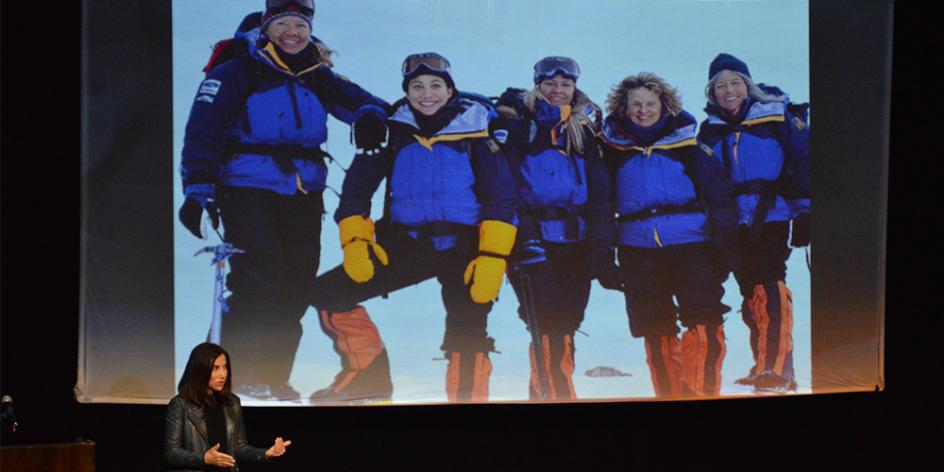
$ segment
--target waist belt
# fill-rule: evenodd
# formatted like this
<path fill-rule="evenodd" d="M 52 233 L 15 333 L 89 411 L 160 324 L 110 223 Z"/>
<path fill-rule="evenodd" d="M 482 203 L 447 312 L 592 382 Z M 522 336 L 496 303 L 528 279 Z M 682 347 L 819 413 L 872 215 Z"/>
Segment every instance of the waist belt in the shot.
<path fill-rule="evenodd" d="M 576 240 L 580 239 L 580 219 L 581 215 L 579 209 L 572 209 L 561 207 L 549 207 L 551 206 L 526 210 L 536 221 L 563 221 L 563 237 L 570 240 Z"/>
<path fill-rule="evenodd" d="M 548 221 L 570 219 L 577 219 L 580 215 L 579 210 L 560 207 L 542 207 L 526 210 L 536 219 L 542 221 Z"/>
<path fill-rule="evenodd" d="M 424 239 L 433 237 L 454 236 L 468 232 L 474 232 L 475 228 L 474 226 L 444 221 L 433 221 L 420 226 L 410 226 L 397 223 L 391 223 L 391 228 L 395 233 L 408 234 L 417 239 Z"/>
<path fill-rule="evenodd" d="M 685 204 L 679 205 L 664 205 L 652 207 L 624 215 L 619 215 L 618 222 L 634 222 L 656 216 L 673 214 L 690 213 L 705 213 L 705 205 L 700 201 L 694 200 Z"/>
<path fill-rule="evenodd" d="M 761 196 L 762 198 L 766 195 L 775 194 L 775 190 L 776 182 L 767 180 L 755 179 L 736 184 L 735 189 L 738 194 L 756 194 Z"/>
<path fill-rule="evenodd" d="M 278 160 L 301 159 L 323 163 L 325 158 L 332 159 L 330 155 L 319 147 L 307 148 L 294 144 L 271 145 L 254 143 L 245 143 L 233 141 L 227 143 L 224 155 L 224 160 L 231 160 L 235 155 L 244 154 L 264 155 L 271 156 Z"/>

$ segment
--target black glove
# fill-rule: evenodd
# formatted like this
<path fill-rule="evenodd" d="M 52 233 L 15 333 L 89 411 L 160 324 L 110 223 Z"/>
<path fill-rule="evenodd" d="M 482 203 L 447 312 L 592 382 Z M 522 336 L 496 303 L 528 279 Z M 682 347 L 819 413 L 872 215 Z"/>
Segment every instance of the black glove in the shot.
<path fill-rule="evenodd" d="M 515 110 L 518 117 L 523 117 L 528 116 L 529 113 L 523 99 L 527 92 L 527 90 L 518 88 L 508 88 L 501 94 L 495 106 L 504 106 Z"/>
<path fill-rule="evenodd" d="M 193 234 L 198 238 L 203 239 L 206 237 L 201 234 L 201 223 L 203 211 L 206 211 L 211 220 L 212 226 L 216 230 L 219 226 L 220 219 L 218 210 L 213 197 L 206 198 L 203 205 L 197 198 L 187 197 L 185 201 L 180 208 L 178 215 L 180 222 Z"/>
<path fill-rule="evenodd" d="M 804 247 L 810 244 L 810 213 L 804 213 L 795 217 L 792 224 L 791 243 L 791 247 Z"/>
<path fill-rule="evenodd" d="M 599 284 L 606 289 L 623 291 L 623 284 L 620 269 L 615 262 L 616 257 L 615 252 L 615 248 L 607 247 L 599 247 L 592 250 L 590 261 L 590 272 L 594 278 L 598 280 Z"/>
<path fill-rule="evenodd" d="M 365 113 L 358 118 L 352 125 L 352 138 L 358 153 L 362 153 L 368 155 L 379 153 L 385 142 L 387 134 L 386 120 L 377 113 Z"/>
<path fill-rule="evenodd" d="M 542 245 L 542 241 L 537 239 L 529 239 L 516 246 L 512 255 L 513 266 L 517 269 L 521 269 L 543 263 L 547 261 L 546 251 Z"/>

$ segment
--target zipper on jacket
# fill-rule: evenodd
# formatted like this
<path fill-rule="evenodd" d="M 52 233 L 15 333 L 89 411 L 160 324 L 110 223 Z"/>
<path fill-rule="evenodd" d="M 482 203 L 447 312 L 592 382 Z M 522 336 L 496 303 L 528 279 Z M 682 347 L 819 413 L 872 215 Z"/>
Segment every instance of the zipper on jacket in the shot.
<path fill-rule="evenodd" d="M 658 247 L 663 247 L 660 236 L 658 232 L 657 228 L 654 224 L 653 229 L 653 233 L 654 239 Z"/>
<path fill-rule="evenodd" d="M 292 81 L 287 81 L 287 87 L 291 102 L 295 120 L 296 129 L 302 129 L 302 122 L 296 95 L 295 87 L 295 83 Z"/>
<path fill-rule="evenodd" d="M 737 131 L 736 133 L 735 131 L 735 140 L 733 146 L 733 161 L 735 165 L 738 165 L 738 151 L 739 141 L 741 136 L 741 132 Z"/>

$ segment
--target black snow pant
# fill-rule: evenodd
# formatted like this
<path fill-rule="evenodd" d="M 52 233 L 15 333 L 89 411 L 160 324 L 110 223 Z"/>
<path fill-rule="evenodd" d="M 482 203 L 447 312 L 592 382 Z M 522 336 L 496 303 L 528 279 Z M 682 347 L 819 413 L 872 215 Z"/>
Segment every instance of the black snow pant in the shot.
<path fill-rule="evenodd" d="M 771 372 L 790 382 L 794 379 L 792 330 L 793 322 L 792 295 L 785 285 L 786 263 L 792 251 L 788 245 L 789 225 L 786 221 L 765 223 L 759 239 L 742 243 L 734 275 L 743 298 L 741 317 L 750 330 L 750 343 L 755 362 L 750 374 L 755 375 L 764 372 Z"/>
<path fill-rule="evenodd" d="M 697 325 L 717 325 L 723 322 L 723 314 L 731 309 L 721 302 L 724 293 L 722 276 L 718 268 L 713 250 L 709 243 L 694 243 L 655 248 L 619 247 L 619 259 L 625 290 L 626 306 L 631 334 L 635 337 L 656 336 L 673 336 L 679 332 L 677 320 L 687 329 Z M 677 308 L 672 297 L 679 302 Z"/>
<path fill-rule="evenodd" d="M 367 283 L 358 283 L 351 280 L 340 265 L 319 276 L 308 300 L 321 311 L 334 312 L 348 312 L 354 309 L 358 303 L 436 277 L 441 286 L 441 294 L 446 313 L 445 331 L 442 349 L 447 352 L 489 352 L 493 348 L 486 332 L 487 319 L 492 303 L 478 304 L 472 301 L 463 277 L 467 264 L 478 255 L 477 227 L 470 226 L 457 233 L 455 246 L 442 251 L 437 251 L 428 236 L 416 238 L 395 227 L 384 227 L 383 222 L 378 222 L 378 242 L 389 255 L 389 265 L 383 266 L 374 257 L 375 276 Z"/>
<path fill-rule="evenodd" d="M 234 359 L 240 384 L 266 384 L 274 387 L 288 383 L 302 331 L 300 321 L 309 307 L 309 292 L 320 262 L 320 235 L 324 209 L 321 191 L 287 196 L 260 189 L 236 187 L 220 187 L 219 203 L 226 241 L 246 252 L 230 257 L 231 270 L 225 283 L 230 294 L 226 301 L 228 308 L 223 315 L 221 342 Z"/>
<path fill-rule="evenodd" d="M 588 249 L 586 243 L 544 243 L 547 261 L 516 267 L 509 276 L 519 302 L 519 316 L 532 331 L 525 308 L 525 296 L 533 306 L 541 339 L 544 367 L 536 364 L 533 341 L 531 347 L 532 372 L 528 396 L 533 399 L 563 400 L 576 398 L 572 380 L 575 363 L 574 334 L 582 322 L 589 297 L 592 278 L 587 267 Z M 540 367 L 544 370 L 550 391 L 542 394 L 537 371 Z M 525 294 L 522 277 L 523 273 L 529 280 L 530 294 Z"/>
<path fill-rule="evenodd" d="M 726 350 L 723 329 L 723 314 L 731 309 L 722 303 L 724 275 L 720 269 L 714 247 L 709 243 L 694 243 L 655 248 L 619 247 L 619 256 L 631 336 L 645 338 L 648 362 L 655 391 L 658 396 L 696 395 L 716 395 L 720 392 L 721 366 Z M 679 341 L 677 320 L 687 329 Z"/>

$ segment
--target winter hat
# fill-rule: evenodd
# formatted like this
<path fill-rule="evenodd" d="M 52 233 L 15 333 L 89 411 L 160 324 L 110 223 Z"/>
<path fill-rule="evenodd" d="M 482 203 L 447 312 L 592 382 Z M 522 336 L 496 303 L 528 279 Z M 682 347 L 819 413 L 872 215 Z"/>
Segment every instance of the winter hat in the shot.
<path fill-rule="evenodd" d="M 265 32 L 271 22 L 279 18 L 290 16 L 296 16 L 306 21 L 311 30 L 315 9 L 314 0 L 266 0 L 266 9 L 261 18 L 261 30 Z"/>
<path fill-rule="evenodd" d="M 721 53 L 710 63 L 708 78 L 710 80 L 723 70 L 730 70 L 742 73 L 747 77 L 751 77 L 747 64 L 732 55 L 725 53 Z"/>
<path fill-rule="evenodd" d="M 402 89 L 406 92 L 410 81 L 420 75 L 426 74 L 437 76 L 443 79 L 449 88 L 455 88 L 455 84 L 450 74 L 451 66 L 448 60 L 444 57 L 436 53 L 430 52 L 413 54 L 409 55 L 403 62 L 401 70 L 403 76 Z"/>

